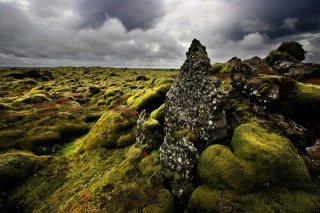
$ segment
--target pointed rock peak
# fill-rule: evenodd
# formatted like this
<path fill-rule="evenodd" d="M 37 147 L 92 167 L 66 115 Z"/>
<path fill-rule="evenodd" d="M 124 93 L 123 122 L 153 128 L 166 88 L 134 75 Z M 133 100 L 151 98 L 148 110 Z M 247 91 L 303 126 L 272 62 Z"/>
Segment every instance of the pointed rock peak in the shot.
<path fill-rule="evenodd" d="M 186 52 L 187 57 L 188 57 L 194 54 L 205 54 L 207 57 L 206 47 L 201 44 L 199 40 L 195 39 L 192 42 L 192 43 L 187 53 Z"/>

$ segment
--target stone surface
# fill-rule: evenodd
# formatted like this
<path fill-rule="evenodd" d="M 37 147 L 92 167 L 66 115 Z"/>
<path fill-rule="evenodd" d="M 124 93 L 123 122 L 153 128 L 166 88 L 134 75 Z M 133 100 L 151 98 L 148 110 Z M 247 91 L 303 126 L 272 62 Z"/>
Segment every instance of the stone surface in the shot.
<path fill-rule="evenodd" d="M 207 55 L 206 49 L 196 38 L 192 43 L 187 54 L 187 58 L 181 69 L 179 74 L 166 96 L 165 109 L 165 139 L 160 149 L 161 153 L 160 158 L 163 163 L 175 171 L 183 172 L 187 177 L 191 178 L 189 174 L 198 158 L 198 149 L 203 149 L 207 146 L 227 136 L 227 123 L 225 113 L 223 108 L 229 101 L 227 93 L 221 85 L 221 80 L 210 75 L 211 71 L 211 67 L 210 60 Z M 192 142 L 176 133 L 182 129 L 191 132 L 196 136 L 198 142 Z"/>
<path fill-rule="evenodd" d="M 310 147 L 307 147 L 306 149 L 308 160 L 307 162 L 309 163 L 311 171 L 314 175 L 319 175 L 320 173 L 320 139 L 318 140 L 316 140 L 315 144 Z"/>

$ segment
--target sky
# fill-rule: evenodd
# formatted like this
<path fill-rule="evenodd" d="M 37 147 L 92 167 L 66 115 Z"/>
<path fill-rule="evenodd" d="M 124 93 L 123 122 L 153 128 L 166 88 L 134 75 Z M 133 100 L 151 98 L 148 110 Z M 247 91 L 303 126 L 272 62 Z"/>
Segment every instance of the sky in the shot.
<path fill-rule="evenodd" d="M 170 0 L 4 0 L 0 0 L 0 66 L 72 66 L 137 67 L 180 68 L 186 58 L 185 54 L 194 38 L 198 39 L 206 47 L 211 63 L 226 62 L 235 56 L 244 60 L 256 56 L 263 58 L 272 50 L 277 48 L 284 41 L 299 41 L 307 52 L 305 62 L 320 63 L 320 13 L 319 0 Z"/>

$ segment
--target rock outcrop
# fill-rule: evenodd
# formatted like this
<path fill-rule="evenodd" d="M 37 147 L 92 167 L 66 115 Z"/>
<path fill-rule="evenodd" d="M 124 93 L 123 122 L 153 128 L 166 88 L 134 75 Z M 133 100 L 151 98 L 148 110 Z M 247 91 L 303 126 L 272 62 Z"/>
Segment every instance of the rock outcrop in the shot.
<path fill-rule="evenodd" d="M 210 60 L 207 55 L 206 48 L 197 40 L 193 40 L 192 44 L 187 53 L 187 58 L 182 67 L 179 75 L 168 92 L 165 104 L 165 137 L 164 142 L 160 149 L 162 162 L 173 170 L 185 173 L 186 177 L 189 177 L 189 173 L 197 159 L 198 154 L 197 150 L 205 147 L 227 136 L 227 123 L 225 114 L 223 108 L 228 102 L 228 94 L 221 85 L 221 80 L 210 75 L 211 67 Z M 195 135 L 197 139 L 197 143 L 192 143 L 184 137 L 179 136 L 178 131 L 184 129 L 188 130 Z"/>

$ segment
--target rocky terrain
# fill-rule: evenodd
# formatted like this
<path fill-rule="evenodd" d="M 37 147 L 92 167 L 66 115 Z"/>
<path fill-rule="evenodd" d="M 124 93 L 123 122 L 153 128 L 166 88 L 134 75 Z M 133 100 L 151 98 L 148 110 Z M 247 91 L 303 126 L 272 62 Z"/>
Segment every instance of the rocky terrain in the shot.
<path fill-rule="evenodd" d="M 120 68 L 83 67 L 35 68 L 0 68 L 0 212 L 298 212 L 319 213 L 320 205 L 320 65 L 303 63 L 305 52 L 298 42 L 286 42 L 263 59 L 256 57 L 243 61 L 236 57 L 225 63 L 211 64 L 204 46 L 195 38 L 186 54 L 187 58 L 180 70 L 151 70 Z"/>

